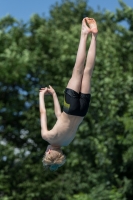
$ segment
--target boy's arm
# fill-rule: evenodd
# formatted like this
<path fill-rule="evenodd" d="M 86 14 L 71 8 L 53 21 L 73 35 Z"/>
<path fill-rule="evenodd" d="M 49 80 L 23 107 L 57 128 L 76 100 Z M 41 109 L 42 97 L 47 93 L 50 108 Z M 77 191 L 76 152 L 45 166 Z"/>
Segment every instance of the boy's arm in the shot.
<path fill-rule="evenodd" d="M 56 93 L 53 94 L 54 108 L 55 114 L 57 118 L 58 120 L 58 118 L 61 114 L 61 110 L 60 106 L 57 95 Z"/>
<path fill-rule="evenodd" d="M 48 91 L 51 95 L 52 93 L 54 104 L 54 111 L 57 118 L 58 120 L 58 118 L 61 114 L 61 109 L 57 95 L 54 89 L 50 86 L 49 85 Z"/>
<path fill-rule="evenodd" d="M 40 114 L 41 128 L 41 133 L 42 137 L 45 137 L 46 136 L 48 131 L 47 126 L 47 118 L 45 104 L 44 100 L 44 96 L 47 92 L 47 88 L 43 88 L 40 90 L 39 97 L 39 104 Z"/>

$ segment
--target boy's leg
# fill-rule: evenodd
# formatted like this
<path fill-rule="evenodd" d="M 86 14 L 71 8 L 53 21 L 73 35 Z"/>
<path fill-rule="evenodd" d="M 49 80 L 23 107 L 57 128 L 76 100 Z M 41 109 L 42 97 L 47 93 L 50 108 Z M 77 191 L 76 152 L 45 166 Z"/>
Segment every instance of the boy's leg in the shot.
<path fill-rule="evenodd" d="M 96 39 L 98 31 L 97 26 L 97 25 L 94 19 L 90 18 L 87 18 L 87 21 L 91 30 L 92 36 L 90 46 L 88 51 L 86 63 L 83 75 L 82 81 L 81 88 L 80 92 L 85 94 L 89 94 L 90 93 L 91 85 L 91 78 L 95 62 L 96 50 Z"/>
<path fill-rule="evenodd" d="M 86 43 L 89 32 L 90 34 L 90 29 L 86 24 L 86 19 L 84 18 L 82 22 L 81 35 L 78 49 L 75 65 L 73 69 L 72 77 L 71 78 L 68 83 L 67 88 L 68 88 L 72 89 L 78 93 L 80 92 L 81 85 L 83 73 L 84 71 L 84 65 L 86 57 Z"/>

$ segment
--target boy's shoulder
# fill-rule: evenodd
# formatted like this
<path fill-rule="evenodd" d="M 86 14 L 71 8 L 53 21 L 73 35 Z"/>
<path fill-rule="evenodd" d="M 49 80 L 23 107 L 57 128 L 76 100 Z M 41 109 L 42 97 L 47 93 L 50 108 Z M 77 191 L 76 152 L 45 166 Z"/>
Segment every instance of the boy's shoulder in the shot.
<path fill-rule="evenodd" d="M 42 134 L 42 138 L 45 140 L 49 142 L 55 138 L 56 134 L 56 131 L 53 127 L 53 129 L 47 131 L 43 133 Z"/>

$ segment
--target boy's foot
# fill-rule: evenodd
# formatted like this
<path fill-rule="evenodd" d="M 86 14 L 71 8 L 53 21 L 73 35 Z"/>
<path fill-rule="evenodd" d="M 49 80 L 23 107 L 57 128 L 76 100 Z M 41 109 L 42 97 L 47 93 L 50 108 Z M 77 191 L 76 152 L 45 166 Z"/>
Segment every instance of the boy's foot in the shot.
<path fill-rule="evenodd" d="M 87 26 L 87 22 L 85 17 L 82 21 L 82 25 L 81 32 L 82 33 L 86 35 L 89 35 L 87 34 L 91 33 L 91 29 Z"/>
<path fill-rule="evenodd" d="M 96 36 L 98 32 L 97 24 L 96 21 L 92 18 L 90 18 L 86 17 L 85 19 L 88 26 L 89 26 L 91 33 L 95 34 Z"/>

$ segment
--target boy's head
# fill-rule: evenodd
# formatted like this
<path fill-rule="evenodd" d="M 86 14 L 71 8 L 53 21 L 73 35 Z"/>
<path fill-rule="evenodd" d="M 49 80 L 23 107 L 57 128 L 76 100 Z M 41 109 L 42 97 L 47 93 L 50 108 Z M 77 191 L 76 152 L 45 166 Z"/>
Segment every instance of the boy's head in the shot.
<path fill-rule="evenodd" d="M 49 144 L 44 155 L 43 160 L 42 158 L 43 166 L 46 168 L 52 170 L 50 171 L 55 171 L 65 163 L 66 159 L 66 158 L 62 151 L 60 147 L 57 147 L 50 145 Z"/>

